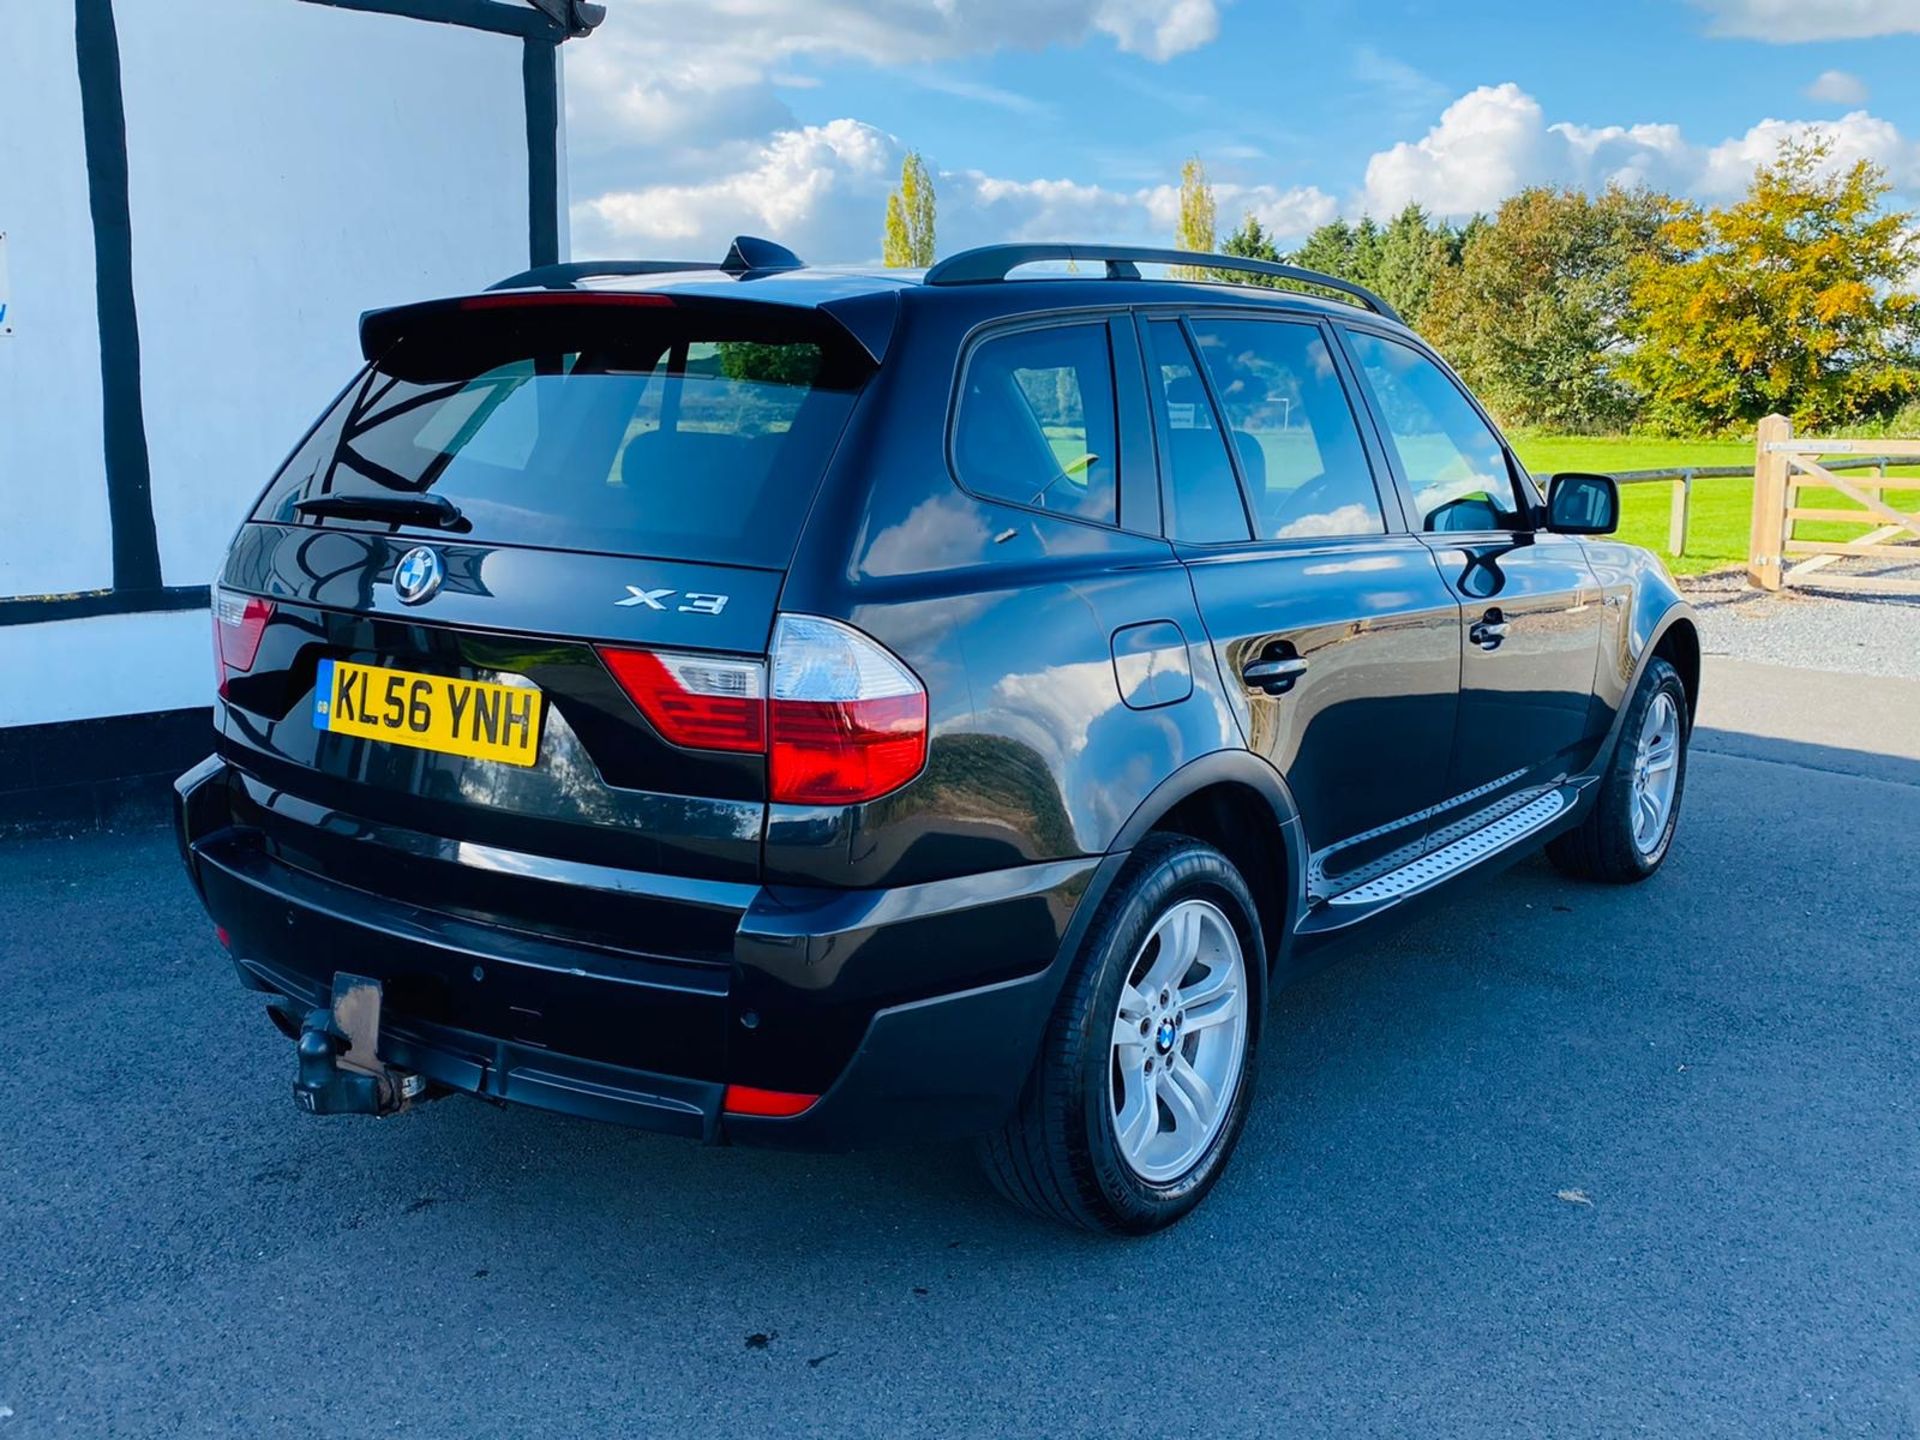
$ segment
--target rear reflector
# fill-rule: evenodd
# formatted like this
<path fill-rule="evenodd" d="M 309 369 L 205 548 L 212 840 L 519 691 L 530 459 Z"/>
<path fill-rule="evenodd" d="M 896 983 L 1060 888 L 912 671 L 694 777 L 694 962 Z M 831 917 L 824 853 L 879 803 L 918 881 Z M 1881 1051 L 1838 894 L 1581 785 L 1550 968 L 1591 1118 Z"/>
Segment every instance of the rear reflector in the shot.
<path fill-rule="evenodd" d="M 841 805 L 867 802 L 894 791 L 921 773 L 927 756 L 928 699 L 918 677 L 876 641 L 838 622 L 810 616 L 781 615 L 774 635 L 771 685 L 760 662 L 676 652 L 601 647 L 600 654 L 616 681 L 663 738 L 688 749 L 767 754 L 769 798 L 778 804 Z"/>
<path fill-rule="evenodd" d="M 816 1095 L 776 1091 L 729 1083 L 724 1092 L 723 1109 L 725 1114 L 775 1118 L 787 1118 L 803 1113 L 820 1098 Z"/>
<path fill-rule="evenodd" d="M 264 631 L 274 609 L 272 602 L 258 597 L 240 595 L 215 586 L 212 596 L 214 644 L 219 695 L 226 697 L 230 676 L 250 671 L 255 661 Z"/>

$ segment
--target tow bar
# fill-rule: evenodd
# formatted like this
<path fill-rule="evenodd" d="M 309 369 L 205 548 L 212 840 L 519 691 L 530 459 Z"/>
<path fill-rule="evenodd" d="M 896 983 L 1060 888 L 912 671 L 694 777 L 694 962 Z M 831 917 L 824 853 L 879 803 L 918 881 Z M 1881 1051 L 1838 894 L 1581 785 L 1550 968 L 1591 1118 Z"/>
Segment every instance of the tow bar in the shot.
<path fill-rule="evenodd" d="M 425 1077 L 389 1068 L 376 1057 L 383 992 L 380 981 L 337 972 L 330 1007 L 307 1011 L 297 1039 L 297 1070 L 293 1094 L 300 1108 L 312 1114 L 363 1114 L 383 1116 L 401 1112 L 427 1091 Z"/>

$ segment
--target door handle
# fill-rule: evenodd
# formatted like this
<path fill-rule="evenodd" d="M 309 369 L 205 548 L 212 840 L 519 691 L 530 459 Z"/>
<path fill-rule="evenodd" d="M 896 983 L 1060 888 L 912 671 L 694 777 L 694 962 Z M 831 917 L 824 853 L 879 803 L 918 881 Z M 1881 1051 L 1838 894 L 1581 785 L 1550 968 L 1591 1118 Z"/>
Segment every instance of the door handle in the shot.
<path fill-rule="evenodd" d="M 1485 618 L 1469 627 L 1469 638 L 1472 643 L 1484 650 L 1491 651 L 1498 648 L 1510 631 L 1510 622 L 1506 621 L 1498 609 L 1487 611 Z"/>
<path fill-rule="evenodd" d="M 1308 668 L 1308 661 L 1304 657 L 1291 656 L 1283 658 L 1257 661 L 1246 666 L 1242 672 L 1243 680 L 1269 694 L 1277 695 L 1286 692 Z"/>

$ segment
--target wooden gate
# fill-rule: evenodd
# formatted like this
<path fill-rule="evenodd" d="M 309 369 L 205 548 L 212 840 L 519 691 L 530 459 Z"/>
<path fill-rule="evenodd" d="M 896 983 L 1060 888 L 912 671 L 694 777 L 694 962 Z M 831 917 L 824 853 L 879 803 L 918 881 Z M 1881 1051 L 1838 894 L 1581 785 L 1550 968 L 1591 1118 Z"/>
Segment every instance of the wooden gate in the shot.
<path fill-rule="evenodd" d="M 1839 558 L 1852 556 L 1920 564 L 1920 511 L 1906 513 L 1886 501 L 1885 464 L 1859 460 L 1831 463 L 1832 456 L 1862 456 L 1920 460 L 1920 441 L 1793 437 L 1790 420 L 1774 414 L 1759 422 L 1748 568 L 1751 583 L 1769 590 L 1816 581 L 1824 589 L 1920 595 L 1920 579 L 1845 576 L 1823 573 Z M 1853 540 L 1810 541 L 1795 538 L 1795 522 L 1802 520 L 1879 524 Z M 1801 506 L 1799 492 L 1815 487 L 1837 491 L 1854 506 Z M 1920 489 L 1920 479 L 1893 482 L 1898 489 Z M 1835 472 L 1842 467 L 1857 471 L 1851 478 Z M 1862 465 L 1872 466 L 1870 476 L 1856 473 Z M 1789 557 L 1809 557 L 1788 568 Z"/>

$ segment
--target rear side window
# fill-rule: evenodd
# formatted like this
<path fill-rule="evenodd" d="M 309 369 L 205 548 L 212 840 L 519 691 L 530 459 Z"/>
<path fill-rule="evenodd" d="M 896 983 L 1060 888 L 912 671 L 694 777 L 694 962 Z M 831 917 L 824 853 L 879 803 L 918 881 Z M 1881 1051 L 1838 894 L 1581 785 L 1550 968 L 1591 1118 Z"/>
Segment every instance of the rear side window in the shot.
<path fill-rule="evenodd" d="M 1200 317 L 1191 322 L 1194 337 L 1207 366 L 1239 456 L 1259 538 L 1278 539 L 1384 534 L 1386 524 L 1358 425 L 1325 338 L 1317 327 L 1299 323 Z"/>
<path fill-rule="evenodd" d="M 1097 322 L 1010 332 L 981 341 L 969 357 L 954 430 L 954 462 L 960 481 L 974 494 L 1022 506 L 1049 510 L 1109 525 L 1116 523 L 1117 430 L 1112 360 L 1106 324 Z"/>
<path fill-rule="evenodd" d="M 1196 543 L 1242 542 L 1250 538 L 1247 516 L 1223 435 L 1190 346 L 1176 321 L 1158 320 L 1148 323 L 1149 384 L 1167 483 L 1168 533 L 1173 539 Z"/>
<path fill-rule="evenodd" d="M 356 381 L 256 506 L 256 520 L 385 529 L 385 522 L 337 512 L 318 522 L 299 505 L 324 497 L 427 497 L 452 502 L 461 518 L 451 533 L 483 541 L 772 567 L 782 567 L 871 362 L 823 316 L 755 306 L 584 307 L 546 312 L 505 307 L 426 320 Z"/>

